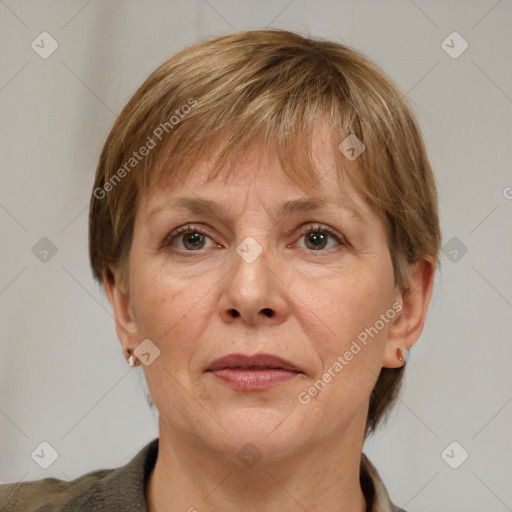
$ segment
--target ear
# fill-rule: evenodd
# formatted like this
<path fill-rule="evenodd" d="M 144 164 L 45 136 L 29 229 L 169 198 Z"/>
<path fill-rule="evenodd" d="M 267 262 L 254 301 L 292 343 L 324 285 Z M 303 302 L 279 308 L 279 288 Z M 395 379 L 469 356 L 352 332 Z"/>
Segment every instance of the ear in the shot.
<path fill-rule="evenodd" d="M 396 350 L 400 348 L 405 358 L 405 350 L 413 346 L 420 336 L 423 328 L 432 293 L 435 270 L 435 265 L 432 257 L 427 256 L 421 260 L 410 265 L 410 285 L 405 291 L 397 293 L 397 301 L 402 305 L 402 309 L 395 318 L 389 332 L 384 354 L 383 367 L 394 368 L 403 366 L 404 362 L 398 359 Z"/>
<path fill-rule="evenodd" d="M 114 314 L 117 334 L 122 346 L 125 357 L 129 358 L 128 348 L 135 348 L 138 344 L 137 326 L 132 313 L 130 302 L 130 296 L 129 289 L 125 289 L 118 280 L 116 272 L 110 269 L 103 270 L 103 280 L 106 293 Z"/>

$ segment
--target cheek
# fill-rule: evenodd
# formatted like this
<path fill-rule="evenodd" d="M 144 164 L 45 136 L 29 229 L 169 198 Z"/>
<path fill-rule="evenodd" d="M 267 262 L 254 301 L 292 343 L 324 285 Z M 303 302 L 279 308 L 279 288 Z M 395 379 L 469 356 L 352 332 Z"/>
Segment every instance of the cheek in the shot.
<path fill-rule="evenodd" d="M 394 289 L 391 262 L 388 266 L 384 260 L 380 266 L 366 265 L 364 267 L 346 269 L 327 278 L 319 279 L 296 277 L 290 287 L 297 298 L 295 301 L 297 309 L 295 313 L 305 331 L 309 333 L 312 340 L 319 339 L 324 340 L 320 347 L 342 349 L 344 344 L 366 328 L 374 324 L 381 314 L 391 307 L 394 295 Z"/>
<path fill-rule="evenodd" d="M 215 280 L 211 285 L 204 279 L 194 279 L 185 276 L 179 277 L 158 271 L 141 273 L 134 278 L 133 295 L 132 301 L 135 319 L 140 339 L 148 338 L 160 349 L 160 356 L 153 364 L 144 368 L 145 379 L 150 393 L 159 411 L 170 410 L 175 417 L 186 418 L 190 412 L 187 408 L 191 394 L 196 394 L 197 390 L 191 384 L 190 369 L 199 350 L 201 337 L 211 316 L 212 294 L 206 293 L 214 286 Z M 196 400 L 192 400 L 193 407 Z M 184 395 L 184 389 L 188 390 Z"/>
<path fill-rule="evenodd" d="M 295 315 L 307 337 L 311 341 L 312 349 L 316 354 L 317 363 L 314 368 L 314 378 L 322 378 L 325 372 L 330 372 L 324 379 L 337 384 L 329 385 L 331 392 L 360 396 L 360 392 L 369 393 L 379 373 L 391 318 L 385 318 L 387 322 L 382 321 L 380 317 L 391 309 L 394 295 L 394 285 L 391 262 L 383 258 L 380 263 L 372 261 L 369 265 L 343 271 L 322 282 L 310 280 L 296 279 L 293 285 L 294 292 L 300 300 L 296 301 Z"/>
<path fill-rule="evenodd" d="M 316 363 L 311 368 L 310 378 L 299 391 L 297 398 L 306 415 L 320 415 L 325 429 L 335 429 L 348 418 L 365 418 L 371 392 L 377 380 L 381 368 L 385 344 L 390 323 L 378 324 L 379 329 L 373 330 L 374 326 L 392 305 L 394 290 L 391 265 L 387 266 L 384 261 L 382 265 L 362 266 L 339 273 L 320 285 L 312 286 L 313 280 L 295 280 L 294 289 L 300 299 L 296 306 L 301 310 L 295 313 L 311 345 L 309 352 L 315 355 Z"/>
<path fill-rule="evenodd" d="M 148 338 L 159 347 L 165 363 L 180 371 L 187 368 L 187 363 L 193 355 L 199 338 L 211 316 L 213 294 L 208 293 L 215 285 L 215 279 L 209 280 L 206 275 L 199 278 L 182 274 L 180 276 L 156 266 L 152 269 L 150 264 L 146 263 L 139 272 L 134 272 L 131 298 L 133 313 L 140 339 Z"/>

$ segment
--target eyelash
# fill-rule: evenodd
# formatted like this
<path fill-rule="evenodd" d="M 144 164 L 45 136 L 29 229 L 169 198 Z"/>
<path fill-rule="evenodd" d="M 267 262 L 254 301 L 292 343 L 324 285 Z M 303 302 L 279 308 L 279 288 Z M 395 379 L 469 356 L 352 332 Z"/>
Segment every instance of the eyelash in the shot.
<path fill-rule="evenodd" d="M 320 224 L 308 224 L 299 227 L 298 230 L 301 236 L 305 236 L 311 233 L 318 233 L 318 232 L 330 235 L 333 238 L 342 246 L 348 246 L 347 242 L 344 236 L 328 226 Z M 163 249 L 168 247 L 176 239 L 182 234 L 187 233 L 195 233 L 211 238 L 204 230 L 192 224 L 188 224 L 176 229 L 165 237 L 161 245 Z M 200 252 L 200 250 L 196 251 L 192 251 L 181 249 L 181 251 L 188 252 Z M 320 250 L 318 252 L 325 252 L 330 249 Z M 312 250 L 309 252 L 317 252 Z"/>

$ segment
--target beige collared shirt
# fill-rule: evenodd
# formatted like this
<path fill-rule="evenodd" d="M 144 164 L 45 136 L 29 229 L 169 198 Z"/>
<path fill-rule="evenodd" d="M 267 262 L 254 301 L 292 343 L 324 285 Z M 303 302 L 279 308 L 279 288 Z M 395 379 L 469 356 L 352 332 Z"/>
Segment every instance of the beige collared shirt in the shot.
<path fill-rule="evenodd" d="M 118 512 L 147 512 L 144 490 L 147 479 L 155 465 L 158 453 L 158 437 L 139 451 L 135 457 L 124 466 L 114 469 L 107 469 L 90 472 L 70 481 L 48 478 L 36 481 L 0 485 L 0 512 L 97 512 L 101 511 Z M 405 512 L 392 504 L 384 485 L 375 468 L 363 453 L 361 459 L 361 483 L 369 508 L 368 512 Z"/>

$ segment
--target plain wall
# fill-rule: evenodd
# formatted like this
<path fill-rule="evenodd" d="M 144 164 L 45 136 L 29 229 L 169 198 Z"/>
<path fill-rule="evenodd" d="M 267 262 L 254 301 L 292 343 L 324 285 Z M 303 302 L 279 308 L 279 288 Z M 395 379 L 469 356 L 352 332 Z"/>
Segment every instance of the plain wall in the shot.
<path fill-rule="evenodd" d="M 421 124 L 439 188 L 444 252 L 425 329 L 407 364 L 405 387 L 388 426 L 367 442 L 365 451 L 377 467 L 395 503 L 412 512 L 500 512 L 512 508 L 512 404 L 510 331 L 512 312 L 511 234 L 512 186 L 512 66 L 512 4 L 508 1 L 305 1 L 119 1 L 6 1 L 0 3 L 1 70 L 0 75 L 0 222 L 2 237 L 0 276 L 1 339 L 0 362 L 0 482 L 25 481 L 49 477 L 71 479 L 91 470 L 124 464 L 147 442 L 157 436 L 157 418 L 146 405 L 142 369 L 130 370 L 122 356 L 108 302 L 90 274 L 87 247 L 88 204 L 97 159 L 106 136 L 121 108 L 150 72 L 177 49 L 206 37 L 248 28 L 278 27 L 345 42 L 366 54 L 396 81 L 412 102 Z M 58 450 L 59 458 L 46 470 L 41 469 L 29 455 L 45 440 Z M 467 460 L 454 470 L 440 456 L 454 440 L 470 454 Z M 58 42 L 58 49 L 44 60 L 30 45 L 45 30 Z M 454 30 L 468 42 L 468 49 L 455 59 L 445 52 L 441 44 Z M 447 39 L 452 53 L 461 48 L 462 39 Z M 460 448 L 456 447 L 453 457 L 460 457 Z"/>

